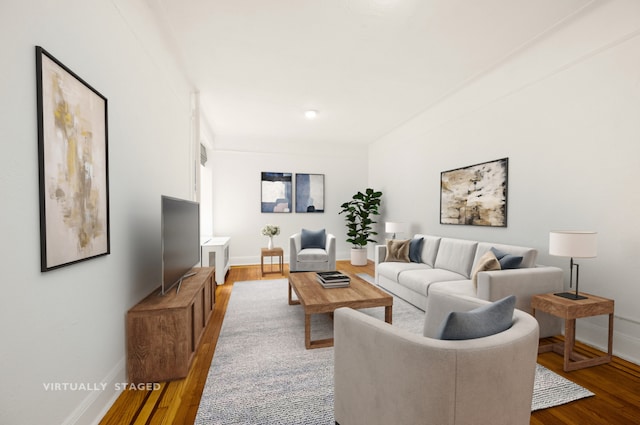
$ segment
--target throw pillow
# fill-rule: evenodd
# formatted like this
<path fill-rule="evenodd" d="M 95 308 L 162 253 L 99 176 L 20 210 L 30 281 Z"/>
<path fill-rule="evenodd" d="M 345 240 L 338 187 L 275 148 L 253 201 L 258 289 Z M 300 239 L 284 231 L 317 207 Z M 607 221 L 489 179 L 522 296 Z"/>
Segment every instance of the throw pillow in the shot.
<path fill-rule="evenodd" d="M 423 236 L 420 238 L 415 238 L 410 241 L 409 254 L 409 258 L 411 262 L 419 263 L 423 262 L 421 256 L 424 240 Z"/>
<path fill-rule="evenodd" d="M 519 267 L 523 259 L 523 256 L 517 256 L 501 251 L 496 248 L 492 247 L 491 250 L 494 254 L 500 263 L 501 269 L 514 269 Z"/>
<path fill-rule="evenodd" d="M 326 249 L 326 233 L 325 229 L 315 231 L 304 229 L 302 229 L 301 234 L 301 249 L 314 248 Z"/>
<path fill-rule="evenodd" d="M 502 299 L 466 312 L 450 312 L 441 325 L 438 334 L 438 338 L 444 340 L 462 340 L 480 338 L 496 334 L 505 331 L 511 327 L 513 320 L 513 315 L 516 299 L 515 295 L 511 295 Z"/>
<path fill-rule="evenodd" d="M 410 240 L 401 240 L 391 239 L 387 241 L 387 251 L 385 259 L 385 262 L 410 262 L 409 256 Z"/>
<path fill-rule="evenodd" d="M 477 274 L 482 271 L 496 270 L 500 270 L 501 266 L 498 260 L 495 255 L 492 251 L 487 251 L 484 255 L 480 257 L 477 264 L 472 273 L 472 282 L 475 288 L 477 285 Z"/>

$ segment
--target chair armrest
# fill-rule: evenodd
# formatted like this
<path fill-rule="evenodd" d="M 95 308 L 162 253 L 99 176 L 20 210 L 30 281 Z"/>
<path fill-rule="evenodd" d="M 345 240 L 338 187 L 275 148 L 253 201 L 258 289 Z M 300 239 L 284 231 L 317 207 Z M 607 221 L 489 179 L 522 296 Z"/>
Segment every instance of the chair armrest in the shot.
<path fill-rule="evenodd" d="M 326 239 L 326 247 L 325 249 L 327 253 L 328 257 L 328 268 L 331 270 L 336 270 L 336 239 L 335 235 L 331 234 L 327 234 Z"/>
<path fill-rule="evenodd" d="M 290 271 L 297 271 L 297 254 L 299 251 L 299 246 L 298 248 L 300 235 L 301 234 L 297 233 L 289 237 L 289 265 Z"/>

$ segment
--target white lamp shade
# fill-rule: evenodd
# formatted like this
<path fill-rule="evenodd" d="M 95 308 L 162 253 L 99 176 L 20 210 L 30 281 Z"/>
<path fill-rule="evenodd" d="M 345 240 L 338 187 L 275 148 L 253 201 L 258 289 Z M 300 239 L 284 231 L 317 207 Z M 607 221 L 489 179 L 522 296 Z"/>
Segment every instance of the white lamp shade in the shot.
<path fill-rule="evenodd" d="M 385 232 L 388 233 L 401 233 L 406 232 L 407 227 L 406 223 L 392 222 L 386 222 L 385 225 Z"/>
<path fill-rule="evenodd" d="M 577 258 L 592 258 L 597 256 L 597 232 L 589 231 L 551 231 L 549 238 L 549 255 Z"/>

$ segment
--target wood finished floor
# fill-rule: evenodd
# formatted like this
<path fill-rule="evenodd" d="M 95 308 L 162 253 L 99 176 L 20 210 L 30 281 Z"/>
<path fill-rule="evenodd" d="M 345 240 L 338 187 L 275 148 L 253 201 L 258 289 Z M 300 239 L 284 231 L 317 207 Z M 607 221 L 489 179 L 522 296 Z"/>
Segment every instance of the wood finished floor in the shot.
<path fill-rule="evenodd" d="M 221 328 L 233 283 L 239 281 L 281 278 L 280 274 L 270 274 L 262 277 L 258 266 L 231 267 L 224 285 L 217 287 L 215 308 L 194 359 L 189 375 L 183 380 L 161 383 L 160 389 L 153 391 L 129 390 L 124 391 L 101 421 L 99 425 L 114 425 L 193 424 Z M 562 356 L 552 353 L 546 353 L 538 355 L 538 363 L 594 392 L 595 396 L 560 406 L 531 413 L 531 425 L 580 424 L 598 425 L 640 424 L 640 366 L 615 357 L 612 363 L 567 373 L 562 370 Z M 339 269 L 357 273 L 366 272 L 373 275 L 375 270 L 371 262 L 365 267 L 353 267 L 346 261 L 338 261 Z M 590 355 L 602 355 L 599 351 L 579 343 L 576 351 Z M 285 264 L 285 275 L 289 272 Z M 304 337 L 301 332 L 301 344 Z"/>

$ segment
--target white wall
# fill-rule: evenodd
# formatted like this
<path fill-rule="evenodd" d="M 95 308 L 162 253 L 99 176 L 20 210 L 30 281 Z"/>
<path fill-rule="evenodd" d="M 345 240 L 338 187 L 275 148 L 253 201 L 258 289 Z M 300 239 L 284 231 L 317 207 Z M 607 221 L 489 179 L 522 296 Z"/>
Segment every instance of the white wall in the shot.
<path fill-rule="evenodd" d="M 0 264 L 3 274 L 0 302 L 0 424 L 91 424 L 117 395 L 113 383 L 125 381 L 125 312 L 156 286 L 159 280 L 159 199 L 161 193 L 186 198 L 190 193 L 190 87 L 175 66 L 143 0 L 31 0 L 4 0 L 0 6 L 0 141 L 0 191 L 3 207 L 0 211 Z M 567 267 L 567 261 L 545 254 L 549 229 L 582 228 L 599 230 L 600 256 L 582 262 L 581 289 L 616 299 L 615 353 L 638 362 L 640 331 L 636 302 L 640 295 L 635 264 L 640 238 L 634 215 L 640 204 L 634 185 L 639 180 L 640 92 L 639 3 L 619 0 L 589 11 L 380 141 L 369 150 L 369 157 L 341 147 L 325 147 L 317 152 L 276 153 L 212 151 L 214 233 L 232 236 L 231 255 L 235 264 L 258 262 L 259 248 L 267 242 L 258 232 L 265 223 L 281 224 L 282 233 L 275 242 L 287 250 L 286 237 L 302 228 L 327 228 L 338 236 L 338 258 L 348 258 L 343 217 L 337 214 L 340 204 L 368 185 L 384 191 L 383 205 L 387 218 L 412 222 L 412 231 L 532 245 L 541 250 L 540 262 Z M 39 273 L 39 227 L 35 68 L 35 44 L 45 48 L 109 99 L 109 132 L 111 239 L 111 255 L 45 273 Z M 438 225 L 439 171 L 506 156 L 510 157 L 509 226 L 506 230 Z M 262 214 L 260 208 L 260 171 L 321 173 L 326 175 L 325 214 Z M 107 384 L 106 391 L 45 391 L 44 383 Z M 599 318 L 578 329 L 579 337 L 603 344 L 605 321 Z"/>
<path fill-rule="evenodd" d="M 99 418 L 117 394 L 114 383 L 125 381 L 125 312 L 160 283 L 160 194 L 189 197 L 190 87 L 175 68 L 142 0 L 56 0 L 3 0 L 0 6 L 0 46 L 2 65 L 0 69 L 0 192 L 3 198 L 0 213 L 0 268 L 2 272 L 0 306 L 0 424 L 88 424 Z M 39 223 L 35 56 L 35 45 L 40 45 L 108 98 L 111 223 L 111 255 L 44 273 L 39 268 L 40 244 Z M 44 384 L 106 384 L 106 390 L 45 391 Z"/>
<path fill-rule="evenodd" d="M 640 192 L 635 187 L 640 178 L 640 54 L 640 3 L 629 0 L 603 2 L 556 29 L 449 98 L 409 122 L 371 147 L 369 169 L 370 183 L 385 192 L 384 213 L 394 220 L 410 222 L 414 232 L 533 246 L 539 250 L 539 263 L 564 267 L 568 278 L 568 259 L 548 256 L 548 234 L 550 230 L 598 230 L 598 258 L 580 260 L 580 290 L 615 299 L 616 312 L 614 350 L 618 356 L 640 362 L 640 318 L 637 307 L 640 291 L 638 280 L 637 256 L 640 251 L 640 229 L 636 224 L 636 213 L 640 207 Z M 439 225 L 439 172 L 503 157 L 509 157 L 508 228 Z M 578 321 L 578 338 L 599 347 L 606 347 L 606 316 Z"/>
<path fill-rule="evenodd" d="M 338 214 L 340 205 L 350 199 L 359 190 L 364 190 L 367 186 L 367 151 L 352 152 L 345 148 L 330 147 L 322 151 L 293 153 L 263 152 L 213 151 L 211 160 L 214 178 L 213 191 L 213 227 L 215 236 L 231 236 L 230 255 L 232 264 L 260 264 L 260 248 L 267 246 L 267 238 L 259 233 L 264 224 L 278 224 L 281 228 L 281 234 L 274 238 L 275 245 L 284 248 L 286 263 L 289 258 L 289 246 L 288 237 L 303 228 L 312 229 L 326 228 L 327 232 L 336 234 L 337 258 L 348 259 L 350 247 L 346 242 L 346 229 L 344 216 Z M 261 172 L 268 171 L 299 173 L 325 174 L 325 213 L 262 213 L 260 208 L 261 196 Z"/>

